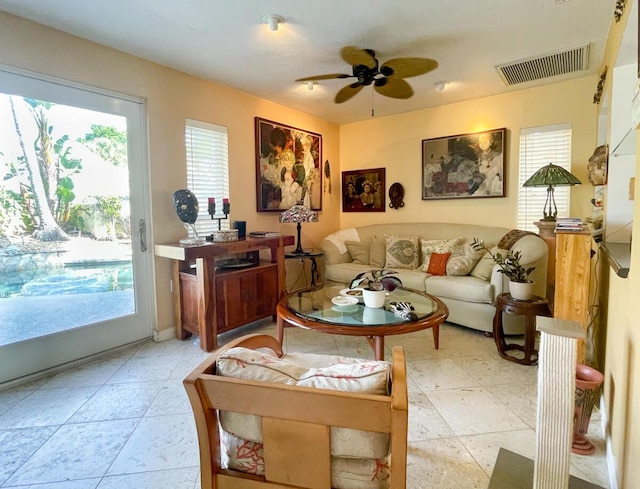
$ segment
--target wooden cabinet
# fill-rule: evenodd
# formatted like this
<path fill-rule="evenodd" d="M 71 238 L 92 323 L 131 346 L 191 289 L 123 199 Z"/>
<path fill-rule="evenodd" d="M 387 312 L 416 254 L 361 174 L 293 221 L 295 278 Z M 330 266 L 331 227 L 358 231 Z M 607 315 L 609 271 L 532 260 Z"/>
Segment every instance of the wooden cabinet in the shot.
<path fill-rule="evenodd" d="M 553 312 L 554 317 L 578 322 L 586 334 L 589 324 L 589 298 L 591 271 L 592 244 L 593 240 L 590 232 L 576 233 L 557 232 L 556 237 L 557 244 L 556 253 L 555 294 Z M 585 363 L 586 347 L 584 340 L 578 340 L 578 363 Z"/>
<path fill-rule="evenodd" d="M 201 348 L 206 351 L 217 349 L 217 334 L 262 318 L 274 315 L 277 302 L 285 293 L 285 276 L 284 247 L 294 244 L 294 236 L 280 236 L 271 238 L 253 238 L 225 243 L 206 243 L 202 245 L 163 244 L 155 246 L 155 255 L 173 260 L 174 307 L 176 319 L 176 336 L 182 340 L 193 334 L 199 334 Z M 216 271 L 216 261 L 223 257 L 256 252 L 268 249 L 271 258 L 254 267 L 229 271 Z"/>
<path fill-rule="evenodd" d="M 216 275 L 216 309 L 218 325 L 218 333 L 223 332 L 262 318 L 275 315 L 276 306 L 279 299 L 277 275 L 277 265 L 269 263 L 245 270 L 224 273 Z"/>

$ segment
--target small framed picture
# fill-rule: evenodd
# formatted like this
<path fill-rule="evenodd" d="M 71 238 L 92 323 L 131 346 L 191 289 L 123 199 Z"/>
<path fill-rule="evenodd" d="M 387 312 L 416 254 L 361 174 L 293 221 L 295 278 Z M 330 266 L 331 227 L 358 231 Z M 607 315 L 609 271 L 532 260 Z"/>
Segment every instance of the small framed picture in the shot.
<path fill-rule="evenodd" d="M 503 128 L 476 133 L 466 134 L 422 140 L 422 200 L 497 197 L 505 197 L 505 149 L 506 129 Z"/>
<path fill-rule="evenodd" d="M 348 171 L 342 172 L 342 212 L 385 212 L 385 168 Z"/>

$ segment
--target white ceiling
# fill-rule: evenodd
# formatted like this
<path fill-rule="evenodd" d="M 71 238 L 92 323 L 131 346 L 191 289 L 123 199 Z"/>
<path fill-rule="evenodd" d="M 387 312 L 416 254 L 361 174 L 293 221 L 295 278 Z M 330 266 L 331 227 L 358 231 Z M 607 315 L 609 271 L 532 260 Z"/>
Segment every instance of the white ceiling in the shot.
<path fill-rule="evenodd" d="M 597 73 L 613 13 L 615 0 L 439 0 L 190 0 L 0 0 L 0 10 L 49 26 L 304 112 L 339 125 L 371 118 L 372 105 L 378 117 L 467 100 Z M 408 79 L 416 94 L 406 101 L 384 97 L 367 87 L 349 101 L 339 105 L 332 102 L 336 92 L 353 79 L 321 81 L 312 92 L 294 79 L 329 73 L 351 73 L 351 68 L 339 57 L 340 48 L 349 45 L 375 50 L 381 63 L 388 59 L 407 56 L 435 58 L 440 66 L 428 74 Z M 577 46 L 590 43 L 589 67 L 587 71 L 506 87 L 494 66 Z M 277 14 L 285 19 L 278 32 L 271 32 L 261 21 L 265 14 Z M 450 82 L 444 91 L 437 91 L 435 83 L 442 80 Z"/>

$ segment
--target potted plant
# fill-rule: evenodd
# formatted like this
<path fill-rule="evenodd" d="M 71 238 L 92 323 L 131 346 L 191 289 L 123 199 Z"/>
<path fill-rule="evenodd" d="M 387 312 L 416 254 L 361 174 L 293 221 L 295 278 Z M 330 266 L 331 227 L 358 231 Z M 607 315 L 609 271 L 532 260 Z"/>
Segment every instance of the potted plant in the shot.
<path fill-rule="evenodd" d="M 494 253 L 485 245 L 484 241 L 475 237 L 471 245 L 476 250 L 485 250 L 493 259 L 500 268 L 499 272 L 507 276 L 509 280 L 509 291 L 514 299 L 523 300 L 530 300 L 533 296 L 533 289 L 534 283 L 529 279 L 530 275 L 535 269 L 535 267 L 525 267 L 520 263 L 521 255 L 520 251 L 513 251 L 509 250 L 505 256 L 498 252 Z"/>
<path fill-rule="evenodd" d="M 366 286 L 363 287 L 363 299 L 366 307 L 383 307 L 386 296 L 386 291 L 392 292 L 395 288 L 403 286 L 399 278 L 391 275 L 398 273 L 396 271 L 384 269 L 373 269 L 358 274 L 350 283 L 349 288 L 352 289 L 357 287 L 366 282 Z"/>

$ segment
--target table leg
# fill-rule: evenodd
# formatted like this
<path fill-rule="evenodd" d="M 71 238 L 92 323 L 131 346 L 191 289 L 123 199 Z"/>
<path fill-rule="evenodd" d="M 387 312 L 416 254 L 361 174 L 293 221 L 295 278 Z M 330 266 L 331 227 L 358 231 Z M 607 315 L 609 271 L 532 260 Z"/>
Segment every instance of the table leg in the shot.
<path fill-rule="evenodd" d="M 367 339 L 374 353 L 375 360 L 384 360 L 384 336 L 368 336 Z"/>
<path fill-rule="evenodd" d="M 493 335 L 496 346 L 499 353 L 503 358 L 506 347 L 506 343 L 504 339 L 502 309 L 497 308 L 493 321 Z"/>
<path fill-rule="evenodd" d="M 311 257 L 311 282 L 310 284 L 313 288 L 316 284 L 316 280 L 318 275 L 317 269 L 317 265 L 315 257 Z"/>
<path fill-rule="evenodd" d="M 277 317 L 276 326 L 276 338 L 278 342 L 282 345 L 283 345 L 284 328 L 284 321 L 282 317 L 278 315 Z"/>
<path fill-rule="evenodd" d="M 537 351 L 535 350 L 536 320 L 534 316 L 526 316 L 526 323 L 525 338 L 523 364 L 530 365 L 537 362 Z M 536 359 L 532 361 L 532 357 L 535 353 Z"/>
<path fill-rule="evenodd" d="M 434 346 L 436 350 L 439 349 L 439 324 L 437 324 L 432 327 L 432 332 L 433 336 Z"/>

